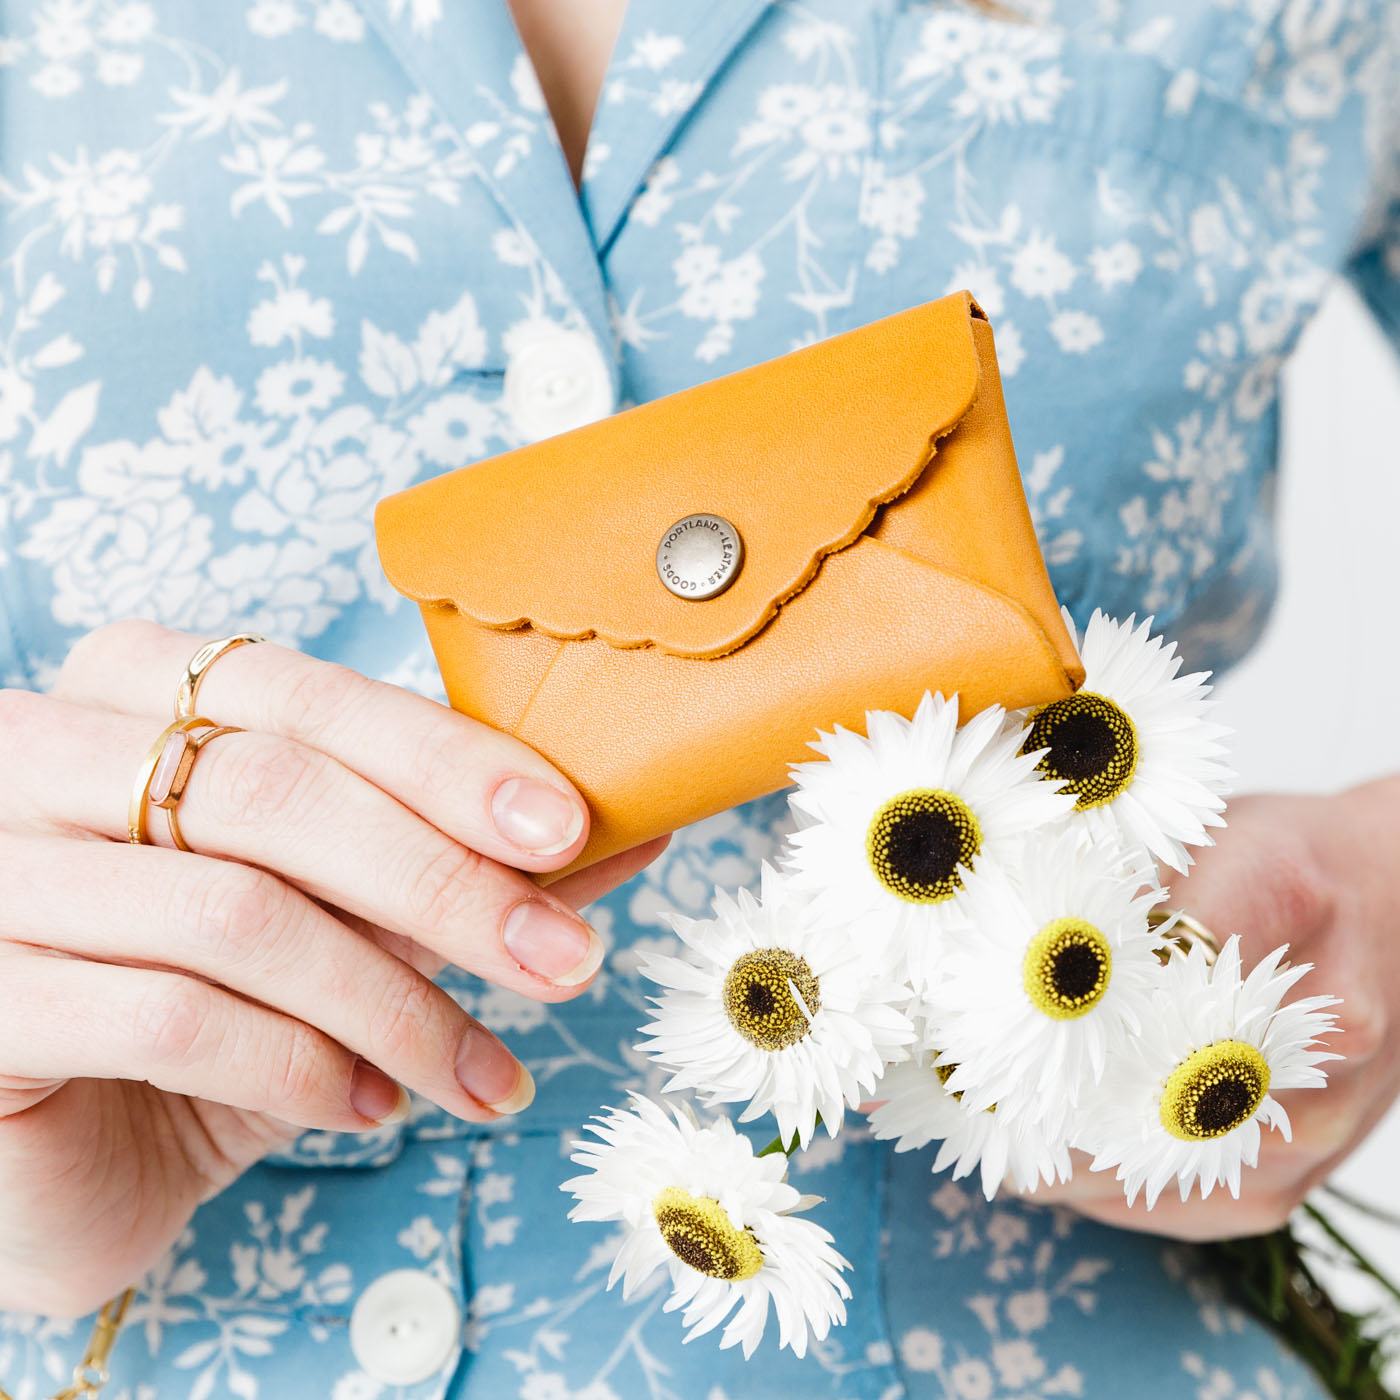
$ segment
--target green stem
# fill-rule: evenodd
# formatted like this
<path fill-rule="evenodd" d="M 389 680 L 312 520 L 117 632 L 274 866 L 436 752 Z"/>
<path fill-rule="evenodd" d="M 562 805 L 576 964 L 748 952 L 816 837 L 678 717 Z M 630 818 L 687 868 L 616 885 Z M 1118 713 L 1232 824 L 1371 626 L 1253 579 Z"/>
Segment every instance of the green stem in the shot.
<path fill-rule="evenodd" d="M 1335 1400 L 1398 1400 L 1380 1378 L 1387 1361 L 1387 1340 L 1394 1342 L 1394 1327 L 1386 1338 L 1375 1335 L 1377 1316 L 1360 1316 L 1344 1311 L 1333 1301 L 1310 1267 L 1306 1251 L 1321 1257 L 1323 1251 L 1301 1244 L 1288 1226 L 1266 1235 L 1218 1241 L 1202 1248 L 1235 1298 L 1271 1327 L 1298 1356 L 1313 1369 Z M 1345 1252 L 1345 1263 L 1381 1283 L 1392 1296 L 1400 1297 L 1400 1291 L 1365 1259 L 1315 1207 L 1304 1206 L 1326 1236 Z"/>
<path fill-rule="evenodd" d="M 1400 1215 L 1389 1211 L 1330 1183 L 1323 1183 L 1318 1189 L 1355 1211 L 1365 1214 L 1382 1223 L 1395 1228 L 1400 1228 Z"/>
<path fill-rule="evenodd" d="M 1396 1300 L 1400 1302 L 1400 1287 L 1379 1270 L 1347 1240 L 1333 1224 L 1310 1202 L 1304 1202 L 1303 1211 L 1322 1228 L 1329 1237 L 1345 1251 L 1357 1268 L 1377 1282 Z"/>

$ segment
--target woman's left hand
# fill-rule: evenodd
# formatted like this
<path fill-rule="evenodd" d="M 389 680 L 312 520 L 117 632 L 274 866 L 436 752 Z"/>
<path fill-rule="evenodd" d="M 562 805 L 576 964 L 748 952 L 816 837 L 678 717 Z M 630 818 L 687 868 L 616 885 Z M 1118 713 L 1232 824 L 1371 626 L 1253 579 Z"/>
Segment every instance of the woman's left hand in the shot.
<path fill-rule="evenodd" d="M 1282 1225 L 1302 1199 L 1358 1145 L 1390 1105 L 1400 1086 L 1400 776 L 1376 781 L 1335 796 L 1254 796 L 1232 799 L 1216 846 L 1194 851 L 1197 861 L 1188 876 L 1172 875 L 1168 905 L 1192 914 L 1221 938 L 1239 933 L 1246 970 L 1279 944 L 1289 944 L 1288 961 L 1315 964 L 1292 995 L 1332 994 L 1341 998 L 1338 1033 L 1327 1045 L 1346 1058 L 1327 1064 L 1328 1087 L 1280 1094 L 1293 1125 L 1291 1144 L 1275 1131 L 1264 1131 L 1258 1167 L 1245 1170 L 1238 1201 L 1222 1185 L 1202 1202 L 1197 1187 L 1184 1205 L 1170 1183 L 1149 1213 L 1141 1195 L 1130 1208 L 1112 1170 L 1090 1172 L 1088 1156 L 1076 1153 L 1074 1181 L 1041 1190 L 1029 1199 L 1067 1205 L 1104 1223 L 1187 1239 L 1211 1239 L 1264 1233 Z"/>

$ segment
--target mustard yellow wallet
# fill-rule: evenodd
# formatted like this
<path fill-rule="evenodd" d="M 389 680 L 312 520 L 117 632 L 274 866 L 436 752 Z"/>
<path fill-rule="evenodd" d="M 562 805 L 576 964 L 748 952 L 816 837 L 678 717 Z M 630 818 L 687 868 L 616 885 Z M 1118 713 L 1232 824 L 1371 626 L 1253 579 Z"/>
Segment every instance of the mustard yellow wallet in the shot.
<path fill-rule="evenodd" d="M 381 501 L 375 518 L 381 562 L 392 585 L 419 604 L 452 706 L 533 746 L 574 781 L 592 808 L 591 838 L 572 870 L 782 786 L 818 728 L 863 727 L 868 708 L 911 713 L 926 689 L 960 694 L 966 716 L 996 701 L 1013 708 L 1062 699 L 1084 679 L 1037 546 L 1007 422 L 991 327 L 970 295 L 961 292 L 752 367 L 428 481 Z"/>

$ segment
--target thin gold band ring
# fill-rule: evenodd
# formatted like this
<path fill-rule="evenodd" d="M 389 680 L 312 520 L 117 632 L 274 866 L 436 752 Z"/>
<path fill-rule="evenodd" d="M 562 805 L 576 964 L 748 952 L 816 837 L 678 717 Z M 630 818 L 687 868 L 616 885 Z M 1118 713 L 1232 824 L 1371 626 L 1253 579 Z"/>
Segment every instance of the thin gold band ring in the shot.
<path fill-rule="evenodd" d="M 206 642 L 194 654 L 187 665 L 185 674 L 180 683 L 175 701 L 175 719 L 193 718 L 196 714 L 196 704 L 199 687 L 205 675 L 213 664 L 226 653 L 244 645 L 265 642 L 266 638 L 257 634 L 240 633 Z"/>
<path fill-rule="evenodd" d="M 1173 953 L 1185 957 L 1194 946 L 1202 946 L 1207 964 L 1214 964 L 1220 953 L 1221 944 L 1217 935 L 1198 919 L 1182 910 L 1161 907 L 1151 910 L 1147 916 L 1149 926 L 1163 934 L 1164 963 Z"/>
<path fill-rule="evenodd" d="M 240 731 L 237 726 L 219 726 L 199 715 L 176 719 L 162 731 L 143 758 L 129 799 L 127 821 L 128 841 L 132 844 L 151 844 L 148 825 L 149 809 L 153 806 L 165 811 L 172 840 L 178 849 L 188 852 L 192 849 L 185 841 L 179 827 L 176 809 L 183 795 L 198 752 L 212 739 Z"/>

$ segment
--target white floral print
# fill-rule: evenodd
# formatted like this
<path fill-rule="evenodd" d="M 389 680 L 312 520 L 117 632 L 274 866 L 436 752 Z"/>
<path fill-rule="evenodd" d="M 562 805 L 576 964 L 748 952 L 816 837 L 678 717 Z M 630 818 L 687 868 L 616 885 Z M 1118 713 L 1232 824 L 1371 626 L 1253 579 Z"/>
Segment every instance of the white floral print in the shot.
<path fill-rule="evenodd" d="M 1074 613 L 1152 611 L 1197 665 L 1228 665 L 1256 636 L 1273 582 L 1267 515 L 1281 369 L 1331 276 L 1348 272 L 1392 326 L 1400 323 L 1395 9 L 1376 0 L 1242 5 L 1202 0 L 1019 0 L 1014 23 L 940 0 L 630 0 L 576 192 L 503 0 L 243 0 L 194 6 L 163 0 L 14 0 L 0 29 L 0 683 L 42 687 L 81 631 L 133 614 L 212 634 L 248 627 L 424 692 L 442 693 L 418 620 L 382 579 L 371 529 L 375 501 L 415 480 L 509 449 L 549 425 L 507 389 L 508 371 L 533 344 L 571 345 L 618 404 L 662 395 L 966 286 L 991 318 L 1029 502 L 1058 594 Z M 523 1053 L 540 1088 L 530 1116 L 480 1133 L 421 1101 L 405 1127 L 357 1137 L 311 1132 L 207 1205 L 143 1285 L 114 1359 L 113 1400 L 439 1400 L 766 1400 L 798 1394 L 858 1400 L 1172 1394 L 1315 1397 L 1308 1375 L 1201 1276 L 1190 1253 L 934 1180 L 919 1153 L 895 1157 L 856 1126 L 798 1156 L 792 1168 L 854 1265 L 852 1319 L 800 1363 L 761 1350 L 749 1366 L 681 1342 L 659 1292 L 626 1309 L 604 1293 L 611 1244 L 563 1221 L 567 1145 L 590 1112 L 660 1081 L 634 1043 L 646 1010 L 639 961 L 672 945 L 662 913 L 702 915 L 712 887 L 751 885 L 781 838 L 786 806 L 775 797 L 678 833 L 665 858 L 591 910 L 611 953 L 602 975 L 576 1003 L 537 1004 L 449 970 L 441 983 Z M 348 1344 L 349 1313 L 374 1277 L 403 1266 L 427 1271 L 451 1287 L 464 1317 L 458 1364 L 436 1380 L 396 1389 L 368 1374 Z M 82 1347 L 85 1325 L 0 1313 L 0 1381 L 23 1398 L 57 1390 Z"/>

